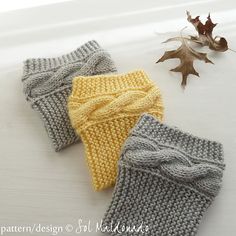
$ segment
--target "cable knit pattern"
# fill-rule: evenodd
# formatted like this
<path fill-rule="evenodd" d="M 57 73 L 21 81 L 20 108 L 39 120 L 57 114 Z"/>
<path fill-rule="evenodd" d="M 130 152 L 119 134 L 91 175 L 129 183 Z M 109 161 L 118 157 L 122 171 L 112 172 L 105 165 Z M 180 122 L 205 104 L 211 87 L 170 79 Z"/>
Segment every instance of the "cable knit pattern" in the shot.
<path fill-rule="evenodd" d="M 109 54 L 102 49 L 96 41 L 90 41 L 70 53 L 54 58 L 43 58 L 29 59 L 24 62 L 24 67 L 22 80 L 26 97 L 34 109 L 40 113 L 49 136 L 53 142 L 55 150 L 58 151 L 67 146 L 77 141 L 79 138 L 71 126 L 67 109 L 67 99 L 71 91 L 72 83 L 72 79 L 76 76 L 82 75 L 86 76 L 112 72 L 116 71 L 114 64 Z"/>
<path fill-rule="evenodd" d="M 148 232 L 132 232 L 128 231 L 123 235 L 139 235 L 178 236 L 183 235 L 188 236 L 192 236 L 196 234 L 198 226 L 204 213 L 218 193 L 222 180 L 223 170 L 225 166 L 223 160 L 223 148 L 220 143 L 201 138 L 163 124 L 150 115 L 144 114 L 133 129 L 123 147 L 119 164 L 118 178 L 111 203 L 105 215 L 103 222 L 103 229 L 109 228 L 112 224 L 114 229 L 117 224 L 120 231 L 122 226 L 127 229 L 130 227 L 137 227 L 141 224 L 148 226 Z M 118 230 L 111 230 L 110 235 L 120 235 Z"/>
<path fill-rule="evenodd" d="M 115 183 L 117 172 L 117 162 L 119 157 L 120 149 L 124 141 L 127 137 L 129 131 L 135 124 L 141 113 L 148 112 L 160 119 L 163 117 L 163 107 L 160 92 L 148 78 L 146 74 L 142 71 L 137 71 L 122 75 L 109 75 L 86 77 L 79 77 L 74 79 L 72 93 L 68 101 L 69 114 L 72 125 L 80 136 L 85 146 L 88 163 L 91 172 L 95 190 L 100 190 L 109 187 Z"/>
<path fill-rule="evenodd" d="M 89 100 L 78 108 L 74 110 L 73 115 L 77 118 L 73 119 L 77 123 L 74 123 L 74 128 L 79 127 L 83 130 L 83 126 L 87 128 L 88 123 L 90 124 L 97 121 L 108 117 L 111 118 L 118 115 L 125 114 L 136 114 L 145 110 L 152 108 L 156 103 L 160 95 L 159 91 L 154 87 L 152 86 L 145 91 L 128 91 L 125 93 L 122 92 L 115 95 L 106 95 L 97 97 Z"/>
<path fill-rule="evenodd" d="M 218 193 L 220 186 L 222 175 L 222 168 L 218 167 L 214 164 L 202 163 L 197 164 L 190 160 L 188 156 L 181 152 L 177 149 L 173 148 L 168 148 L 162 149 L 156 145 L 156 143 L 152 141 L 145 138 L 141 138 L 137 136 L 133 136 L 131 140 L 126 142 L 126 146 L 124 154 L 126 158 L 127 163 L 132 164 L 137 167 L 145 168 L 146 167 L 154 167 L 158 169 L 162 174 L 169 178 L 182 182 L 191 183 L 199 189 L 209 194 L 214 196 Z"/>

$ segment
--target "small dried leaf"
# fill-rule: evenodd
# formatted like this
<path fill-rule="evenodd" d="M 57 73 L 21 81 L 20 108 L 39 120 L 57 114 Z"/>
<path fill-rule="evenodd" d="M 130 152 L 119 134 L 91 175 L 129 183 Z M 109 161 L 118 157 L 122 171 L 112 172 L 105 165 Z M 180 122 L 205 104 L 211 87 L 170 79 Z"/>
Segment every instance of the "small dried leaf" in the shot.
<path fill-rule="evenodd" d="M 191 23 L 192 23 L 198 33 L 198 36 L 192 36 L 190 37 L 192 41 L 199 44 L 203 46 L 207 46 L 212 50 L 223 52 L 228 50 L 228 44 L 226 39 L 218 36 L 213 38 L 212 34 L 213 30 L 217 24 L 213 23 L 211 19 L 210 14 L 208 15 L 207 20 L 204 25 L 201 21 L 200 22 L 199 16 L 192 18 L 189 12 L 187 10 L 187 20 Z"/>
<path fill-rule="evenodd" d="M 178 72 L 182 73 L 182 84 L 181 82 L 182 87 L 185 87 L 187 83 L 187 79 L 188 75 L 192 74 L 198 76 L 199 76 L 198 72 L 195 69 L 193 65 L 194 60 L 201 60 L 206 62 L 207 63 L 214 63 L 207 58 L 207 54 L 195 51 L 194 49 L 189 46 L 188 42 L 185 38 L 181 37 L 177 37 L 175 38 L 171 38 L 164 42 L 176 41 L 180 41 L 181 45 L 177 50 L 167 51 L 164 54 L 156 63 L 162 62 L 169 59 L 173 59 L 177 58 L 180 59 L 180 65 L 173 69 L 171 69 L 171 71 Z"/>

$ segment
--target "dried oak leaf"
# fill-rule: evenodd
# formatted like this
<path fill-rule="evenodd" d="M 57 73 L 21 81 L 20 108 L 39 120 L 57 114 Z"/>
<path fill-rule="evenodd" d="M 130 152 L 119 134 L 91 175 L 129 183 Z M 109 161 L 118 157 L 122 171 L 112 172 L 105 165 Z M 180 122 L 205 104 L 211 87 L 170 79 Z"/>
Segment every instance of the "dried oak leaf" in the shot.
<path fill-rule="evenodd" d="M 164 42 L 164 43 L 172 41 L 180 41 L 181 45 L 178 49 L 170 51 L 166 51 L 164 54 L 156 63 L 163 62 L 166 60 L 170 59 L 174 59 L 176 58 L 180 59 L 180 65 L 173 69 L 170 70 L 174 72 L 178 72 L 182 73 L 182 82 L 181 84 L 183 88 L 186 86 L 187 82 L 187 78 L 190 73 L 199 77 L 198 73 L 195 69 L 193 65 L 194 60 L 199 60 L 204 61 L 207 63 L 212 63 L 213 65 L 213 62 L 207 58 L 207 54 L 195 51 L 194 49 L 189 46 L 188 39 L 181 37 L 173 37 L 175 38 L 171 38 Z"/>
<path fill-rule="evenodd" d="M 198 16 L 194 18 L 193 19 L 188 11 L 187 12 L 187 20 L 191 23 L 193 24 L 198 33 L 198 36 L 191 36 L 191 40 L 196 43 L 200 44 L 202 46 L 208 46 L 211 50 L 223 52 L 228 50 L 228 44 L 226 39 L 222 37 L 217 36 L 213 38 L 212 34 L 213 30 L 217 24 L 213 23 L 211 19 L 210 14 L 208 15 L 207 20 L 204 25 L 200 20 L 200 16 Z"/>

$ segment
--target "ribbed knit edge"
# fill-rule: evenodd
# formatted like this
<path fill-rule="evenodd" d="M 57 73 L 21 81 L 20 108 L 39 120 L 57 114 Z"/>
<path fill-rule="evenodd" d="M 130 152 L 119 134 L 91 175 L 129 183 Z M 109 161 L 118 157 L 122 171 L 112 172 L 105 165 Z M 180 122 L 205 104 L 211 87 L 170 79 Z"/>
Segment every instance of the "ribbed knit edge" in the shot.
<path fill-rule="evenodd" d="M 70 53 L 62 55 L 58 57 L 50 58 L 31 58 L 24 61 L 23 72 L 23 76 L 22 80 L 27 79 L 24 77 L 26 77 L 31 74 L 37 73 L 45 71 L 52 70 L 65 64 L 72 63 L 83 60 L 85 58 L 96 51 L 103 50 L 99 44 L 94 40 L 91 40 L 81 46 L 75 50 L 70 52 Z"/>
<path fill-rule="evenodd" d="M 79 140 L 79 136 L 75 132 L 70 123 L 67 111 L 66 102 L 71 89 L 67 87 L 64 91 L 53 95 L 50 97 L 50 101 L 44 99 L 36 101 L 33 107 L 37 110 L 40 114 L 48 135 L 52 142 L 54 148 L 56 152 L 57 152 L 71 145 Z M 49 109 L 52 108 L 54 109 Z"/>
<path fill-rule="evenodd" d="M 189 133 L 181 130 L 175 127 L 172 127 L 160 122 L 153 116 L 149 114 L 142 114 L 135 127 L 131 131 L 130 135 L 137 135 L 142 136 L 154 141 L 159 145 L 168 146 L 176 148 L 195 158 L 198 158 L 202 160 L 212 162 L 224 168 L 223 150 L 223 146 L 221 143 L 196 136 Z M 204 153 L 201 151 L 204 150 Z"/>
<path fill-rule="evenodd" d="M 142 70 L 137 70 L 124 74 L 117 75 L 117 74 L 102 75 L 88 76 L 89 77 L 80 76 L 73 79 L 72 90 L 71 96 L 84 99 L 89 98 L 96 96 L 101 95 L 111 94 L 125 91 L 126 90 L 139 89 L 148 88 L 153 86 L 153 82 L 149 79 L 146 73 Z"/>
<path fill-rule="evenodd" d="M 112 199 L 103 218 L 101 232 L 107 234 L 114 236 L 123 235 L 117 232 L 111 231 L 110 228 L 116 229 L 117 224 L 130 226 L 137 224 L 137 218 L 146 225 L 148 225 L 149 229 L 145 235 L 156 235 L 164 236 L 166 231 L 164 232 L 157 232 L 159 227 L 167 229 L 169 229 L 172 234 L 176 226 L 176 222 L 183 224 L 187 223 L 186 227 L 177 227 L 176 230 L 180 233 L 177 235 L 195 235 L 197 231 L 203 215 L 212 202 L 212 198 L 207 197 L 203 194 L 187 186 L 179 184 L 160 175 L 151 176 L 147 177 L 148 173 L 143 173 L 132 167 L 119 164 L 118 171 L 118 175 L 114 190 L 112 195 Z M 145 204 L 139 205 L 139 199 L 142 199 L 145 194 L 149 195 Z M 185 207 L 185 211 L 176 204 L 174 204 L 182 200 Z M 182 214 L 186 214 L 185 221 L 181 222 L 181 218 L 177 218 Z M 127 209 L 127 201 L 129 209 L 124 213 L 123 209 Z M 191 211 L 187 211 L 195 208 L 195 210 L 191 216 Z M 167 214 L 173 211 L 171 215 L 162 214 L 166 211 Z M 165 217 L 165 223 L 161 224 L 160 223 Z M 153 201 L 154 197 L 158 200 L 154 203 Z M 124 235 L 134 235 L 131 232 Z M 136 212 L 138 207 L 142 211 Z M 193 199 L 193 204 L 188 203 Z M 195 224 L 193 228 L 189 225 Z M 138 235 L 143 235 L 140 231 Z M 149 191 L 152 189 L 156 189 L 153 191 Z M 167 197 L 171 194 L 171 198 Z M 195 198 L 196 194 L 199 197 Z"/>

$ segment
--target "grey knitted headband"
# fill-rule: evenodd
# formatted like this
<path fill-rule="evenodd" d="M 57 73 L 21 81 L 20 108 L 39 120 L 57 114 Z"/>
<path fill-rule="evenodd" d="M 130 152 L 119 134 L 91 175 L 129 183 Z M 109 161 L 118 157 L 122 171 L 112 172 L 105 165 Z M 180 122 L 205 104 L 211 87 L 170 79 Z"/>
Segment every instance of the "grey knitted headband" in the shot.
<path fill-rule="evenodd" d="M 71 126 L 67 111 L 67 99 L 70 94 L 72 85 L 72 80 L 75 76 L 84 75 L 93 75 L 113 72 L 117 70 L 109 54 L 102 49 L 96 41 L 90 41 L 70 53 L 54 58 L 43 58 L 29 59 L 24 62 L 23 75 L 22 80 L 24 88 L 24 92 L 28 101 L 31 103 L 33 109 L 39 112 L 43 121 L 49 136 L 53 143 L 55 150 L 57 151 L 77 141 L 79 139 Z"/>
<path fill-rule="evenodd" d="M 144 114 L 133 129 L 124 145 L 119 163 L 118 177 L 111 203 L 105 215 L 101 231 L 108 232 L 112 235 L 146 235 L 150 236 L 154 235 L 163 236 L 191 236 L 195 235 L 199 224 L 203 214 L 209 206 L 219 191 L 224 167 L 223 154 L 223 148 L 221 144 L 210 140 L 200 138 L 161 123 L 152 116 L 147 114 Z"/>

